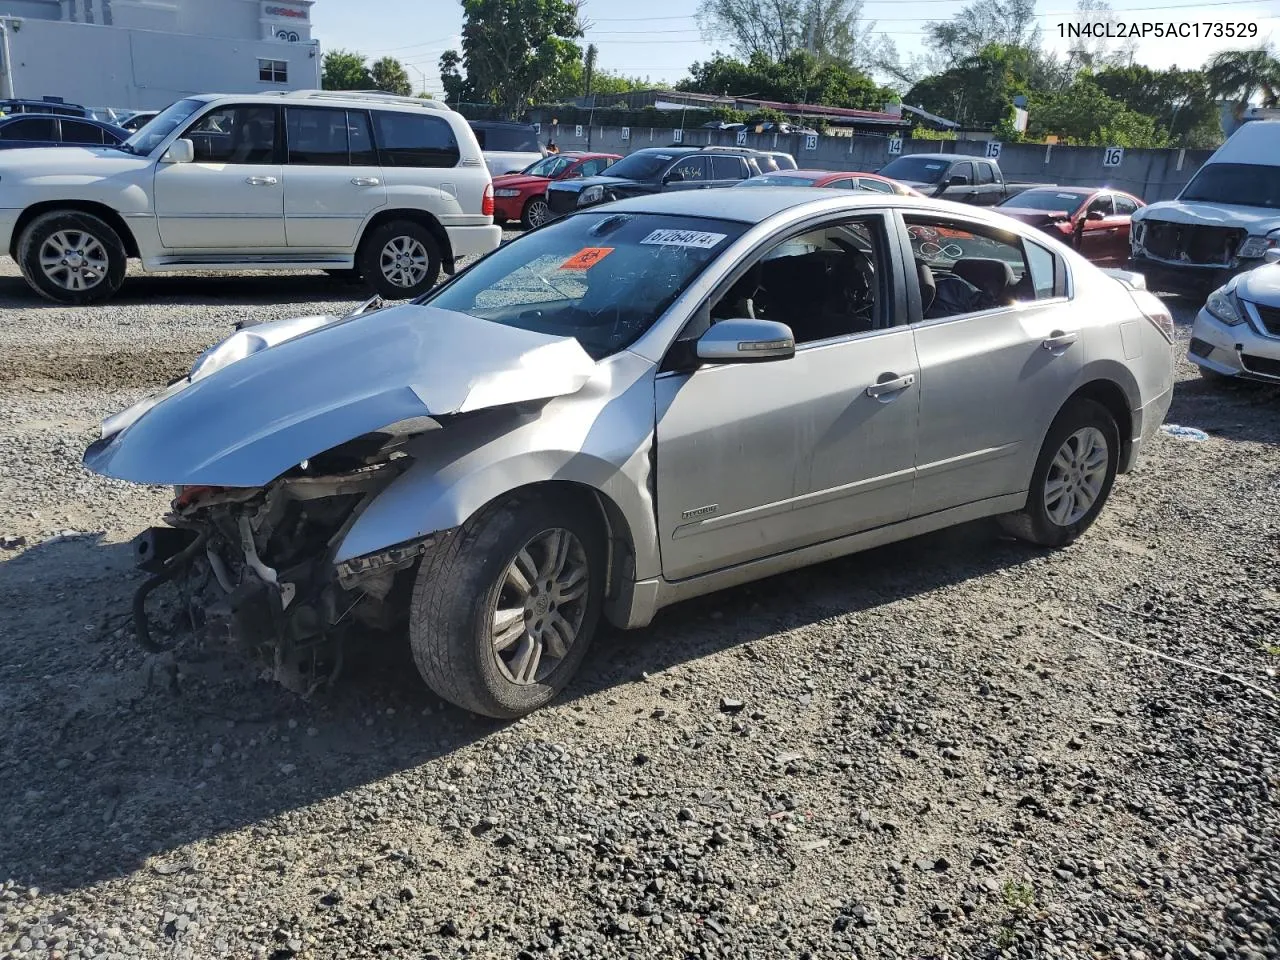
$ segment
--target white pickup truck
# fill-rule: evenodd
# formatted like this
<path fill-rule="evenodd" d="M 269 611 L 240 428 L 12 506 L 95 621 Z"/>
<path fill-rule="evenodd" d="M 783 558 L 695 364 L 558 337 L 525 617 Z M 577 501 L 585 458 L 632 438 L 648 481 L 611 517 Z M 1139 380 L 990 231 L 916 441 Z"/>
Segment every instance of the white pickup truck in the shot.
<path fill-rule="evenodd" d="M 297 91 L 292 93 L 195 96 L 170 105 L 119 147 L 11 150 L 0 155 L 0 245 L 17 261 L 27 282 L 47 299 L 80 305 L 107 299 L 121 288 L 128 258 L 139 258 L 146 271 L 318 269 L 360 277 L 385 298 L 409 298 L 426 290 L 461 257 L 486 253 L 499 245 L 502 231 L 494 225 L 491 177 L 474 134 L 462 116 L 435 101 L 376 94 Z"/>

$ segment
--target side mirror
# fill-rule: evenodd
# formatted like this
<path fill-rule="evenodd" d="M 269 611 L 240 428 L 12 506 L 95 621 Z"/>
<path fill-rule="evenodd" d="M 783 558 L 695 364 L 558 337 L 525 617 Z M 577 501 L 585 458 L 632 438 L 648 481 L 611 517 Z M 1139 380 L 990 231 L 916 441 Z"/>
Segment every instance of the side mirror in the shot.
<path fill-rule="evenodd" d="M 961 186 L 969 184 L 969 178 L 965 175 L 961 174 L 951 175 L 948 181 L 948 186 Z"/>
<path fill-rule="evenodd" d="M 1086 214 L 1086 219 L 1092 221 L 1099 221 L 1105 219 L 1106 215 L 1103 211 L 1094 209 L 1088 211 Z"/>
<path fill-rule="evenodd" d="M 670 173 L 664 177 L 663 181 L 664 183 L 683 182 L 684 178 L 680 172 L 676 171 Z"/>
<path fill-rule="evenodd" d="M 750 319 L 729 319 L 715 324 L 697 341 L 696 356 L 702 362 L 721 363 L 758 362 L 789 359 L 795 355 L 795 342 L 791 329 L 785 324 L 773 321 Z"/>
<path fill-rule="evenodd" d="M 162 157 L 162 161 L 168 163 L 182 164 L 194 162 L 195 156 L 194 143 L 189 139 L 177 139 L 169 146 Z"/>
<path fill-rule="evenodd" d="M 1280 263 L 1280 247 L 1272 247 L 1265 252 L 1263 258 L 1265 264 L 1273 264 Z"/>

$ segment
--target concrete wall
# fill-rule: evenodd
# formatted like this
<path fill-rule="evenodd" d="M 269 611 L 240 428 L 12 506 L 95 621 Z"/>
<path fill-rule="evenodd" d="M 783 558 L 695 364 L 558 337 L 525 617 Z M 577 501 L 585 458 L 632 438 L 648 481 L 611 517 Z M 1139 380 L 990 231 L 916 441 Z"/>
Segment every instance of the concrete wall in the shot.
<path fill-rule="evenodd" d="M 27 20 L 20 31 L 10 36 L 15 96 L 26 98 L 57 96 L 77 104 L 157 110 L 182 97 L 198 93 L 244 93 L 320 87 L 320 50 L 312 44 L 197 36 L 52 21 Z M 288 61 L 288 83 L 280 84 L 263 83 L 259 79 L 258 58 Z"/>
<path fill-rule="evenodd" d="M 1000 167 L 1008 180 L 1069 185 L 1106 185 L 1130 192 L 1148 202 L 1174 197 L 1213 152 L 1209 150 L 1168 150 L 1126 149 L 1118 167 L 1104 167 L 1105 148 L 1049 146 L 1041 144 L 1003 144 L 999 158 Z M 876 136 L 818 137 L 816 150 L 807 150 L 804 137 L 796 135 L 747 135 L 746 146 L 790 152 L 801 168 L 873 172 L 895 158 L 888 153 L 889 139 Z M 623 154 L 646 147 L 672 145 L 675 131 L 670 128 L 631 128 L 629 140 L 624 140 L 622 128 L 593 126 L 591 130 L 591 149 Z M 986 142 L 950 141 L 920 141 L 902 140 L 902 154 L 945 152 L 985 156 Z M 543 139 L 552 138 L 563 151 L 587 148 L 587 127 L 578 137 L 575 126 L 562 124 L 555 128 L 543 126 Z M 685 128 L 682 142 L 687 145 L 736 145 L 734 133 Z"/>

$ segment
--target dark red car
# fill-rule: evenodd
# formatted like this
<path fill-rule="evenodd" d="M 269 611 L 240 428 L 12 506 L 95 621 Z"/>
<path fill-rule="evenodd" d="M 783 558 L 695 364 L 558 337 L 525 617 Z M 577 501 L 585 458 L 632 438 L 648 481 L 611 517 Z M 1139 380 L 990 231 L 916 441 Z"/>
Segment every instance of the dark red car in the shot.
<path fill-rule="evenodd" d="M 800 186 L 858 190 L 904 195 L 923 196 L 918 191 L 885 177 L 872 173 L 797 169 L 772 172 L 744 180 L 739 186 Z"/>
<path fill-rule="evenodd" d="M 621 157 L 615 154 L 575 152 L 568 152 L 546 156 L 519 173 L 501 175 L 493 179 L 495 209 L 494 220 L 498 224 L 518 220 L 527 229 L 541 225 L 549 219 L 549 210 L 545 197 L 547 185 L 553 180 L 593 177 L 600 174 Z"/>
<path fill-rule="evenodd" d="M 1128 260 L 1131 214 L 1145 205 L 1143 201 L 1127 193 L 1109 188 L 1048 186 L 1032 188 L 1017 194 L 997 206 L 998 211 L 1030 225 L 1036 226 L 1071 245 L 1089 260 L 1100 263 L 1124 264 Z"/>

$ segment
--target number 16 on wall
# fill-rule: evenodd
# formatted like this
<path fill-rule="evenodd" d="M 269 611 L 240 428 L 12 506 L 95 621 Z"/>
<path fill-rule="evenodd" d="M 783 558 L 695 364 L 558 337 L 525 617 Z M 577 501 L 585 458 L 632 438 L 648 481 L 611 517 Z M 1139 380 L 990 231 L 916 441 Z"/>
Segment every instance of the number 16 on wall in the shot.
<path fill-rule="evenodd" d="M 1112 168 L 1120 166 L 1122 162 L 1124 153 L 1124 148 L 1118 147 L 1107 147 L 1104 151 L 1103 163 L 1104 167 Z"/>

